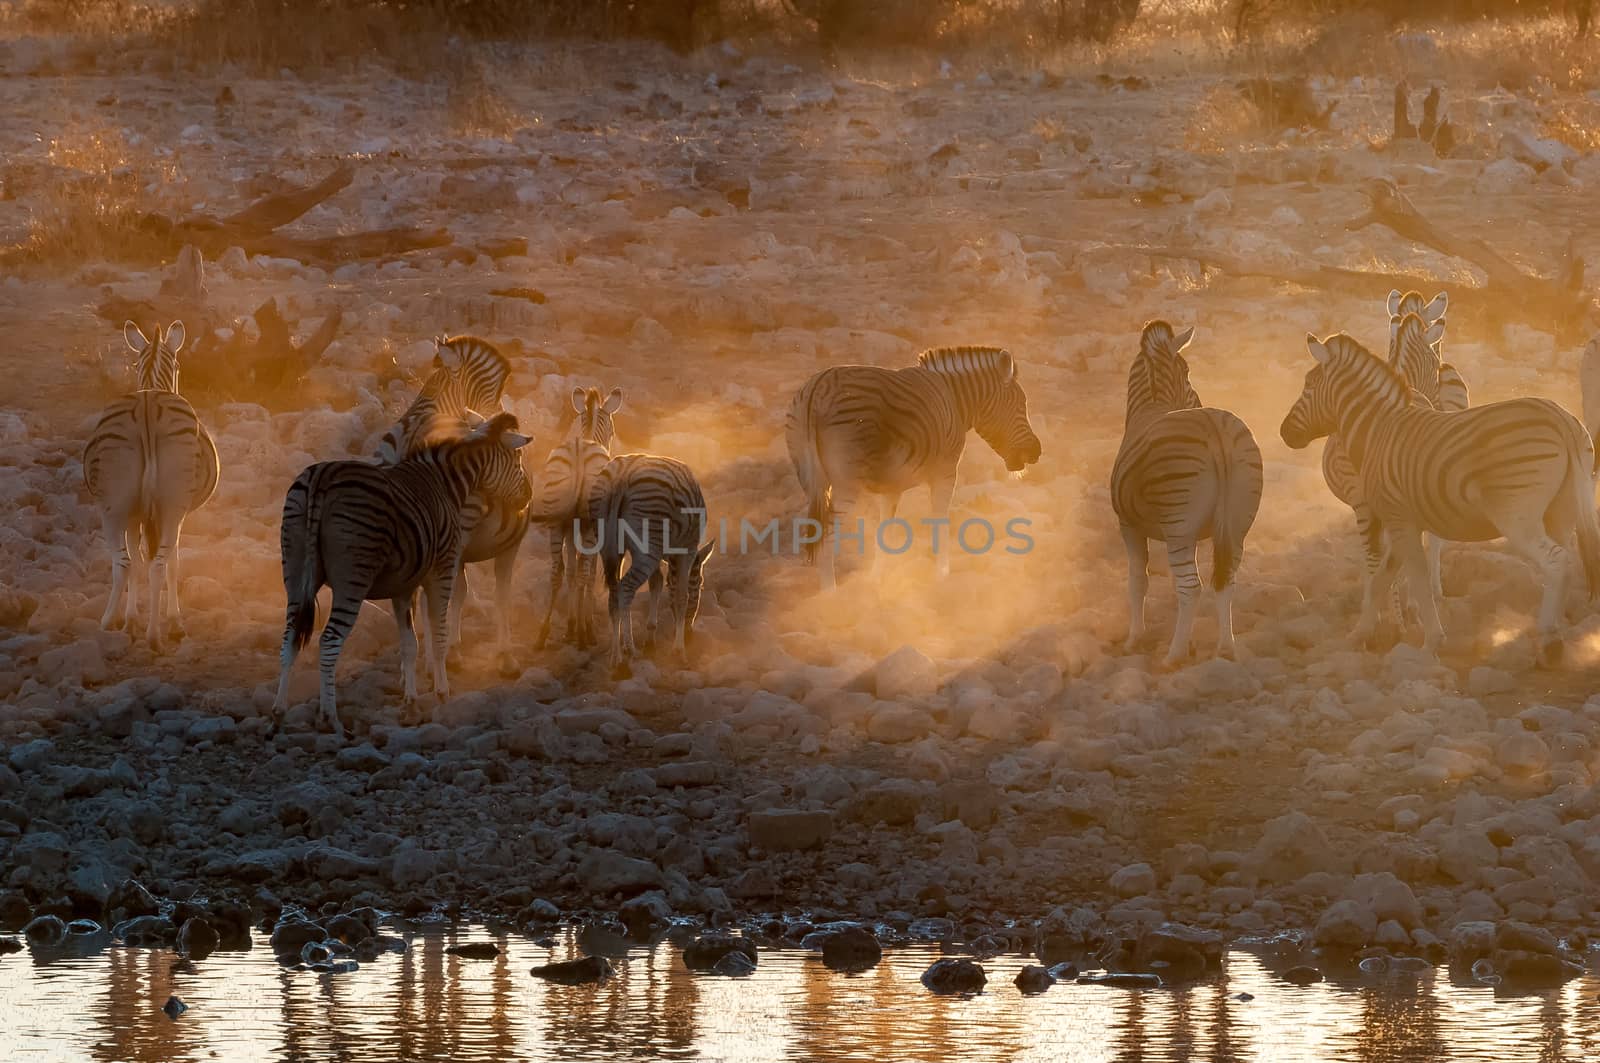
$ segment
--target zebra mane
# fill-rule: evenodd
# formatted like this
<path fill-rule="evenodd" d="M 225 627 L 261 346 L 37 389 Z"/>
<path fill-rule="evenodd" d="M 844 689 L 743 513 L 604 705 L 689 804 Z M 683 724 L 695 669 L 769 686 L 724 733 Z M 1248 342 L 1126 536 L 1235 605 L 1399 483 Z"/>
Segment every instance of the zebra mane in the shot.
<path fill-rule="evenodd" d="M 1015 361 L 1006 349 L 987 346 L 956 346 L 935 348 L 921 352 L 918 356 L 919 367 L 947 375 L 970 375 L 1002 373 L 1008 380 L 1015 375 Z"/>
<path fill-rule="evenodd" d="M 1172 356 L 1177 353 L 1170 348 L 1176 335 L 1173 327 L 1164 320 L 1156 319 L 1146 324 L 1141 333 L 1140 342 L 1140 354 L 1156 354 Z"/>
<path fill-rule="evenodd" d="M 1322 341 L 1323 346 L 1330 352 L 1334 361 L 1358 368 L 1369 363 L 1380 382 L 1388 382 L 1403 400 L 1412 389 L 1402 373 L 1383 359 L 1377 356 L 1348 334 L 1338 333 Z"/>

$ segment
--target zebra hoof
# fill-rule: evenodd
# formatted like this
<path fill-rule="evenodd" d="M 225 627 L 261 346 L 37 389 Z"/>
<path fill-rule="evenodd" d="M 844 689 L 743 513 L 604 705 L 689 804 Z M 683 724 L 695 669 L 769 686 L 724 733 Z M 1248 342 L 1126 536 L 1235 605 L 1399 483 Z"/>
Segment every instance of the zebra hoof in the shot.
<path fill-rule="evenodd" d="M 1544 642 L 1539 648 L 1538 655 L 1539 664 L 1543 667 L 1554 668 L 1560 665 L 1564 656 L 1564 643 L 1558 639 Z"/>
<path fill-rule="evenodd" d="M 611 679 L 619 681 L 631 678 L 631 667 L 627 661 L 620 661 L 611 667 Z"/>
<path fill-rule="evenodd" d="M 502 652 L 497 657 L 497 670 L 499 675 L 504 678 L 513 678 L 521 674 L 514 657 L 508 652 Z"/>

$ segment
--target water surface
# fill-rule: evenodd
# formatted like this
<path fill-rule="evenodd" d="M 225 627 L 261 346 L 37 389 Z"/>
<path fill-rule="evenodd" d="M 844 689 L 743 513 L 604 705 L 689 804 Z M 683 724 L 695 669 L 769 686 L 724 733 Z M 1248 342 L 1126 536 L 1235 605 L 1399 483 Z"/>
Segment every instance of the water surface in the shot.
<path fill-rule="evenodd" d="M 757 972 L 740 980 L 689 972 L 676 948 L 665 943 L 613 960 L 619 975 L 601 986 L 565 987 L 532 978 L 528 968 L 579 954 L 570 932 L 551 945 L 466 927 L 419 932 L 406 953 L 385 956 L 350 973 L 332 975 L 281 968 L 261 939 L 250 952 L 218 953 L 185 969 L 172 952 L 113 947 L 83 957 L 20 953 L 0 958 L 1 1059 L 114 1061 L 311 1060 L 610 1061 L 624 1059 L 850 1061 L 1221 1061 L 1575 1061 L 1600 1059 L 1600 980 L 1592 974 L 1556 990 L 1510 997 L 1483 986 L 1452 984 L 1447 975 L 1354 977 L 1297 988 L 1275 977 L 1255 953 L 1233 952 L 1222 977 L 1182 989 L 1132 990 L 1060 983 L 1041 996 L 1023 997 L 1011 983 L 1025 957 L 987 959 L 988 990 L 973 998 L 935 997 L 922 988 L 918 977 L 939 954 L 937 947 L 895 947 L 874 970 L 850 976 L 827 970 L 816 955 L 802 950 L 763 950 Z M 450 943 L 494 940 L 503 951 L 493 960 L 469 960 L 444 953 Z M 174 1021 L 160 1009 L 175 994 L 190 1006 Z"/>

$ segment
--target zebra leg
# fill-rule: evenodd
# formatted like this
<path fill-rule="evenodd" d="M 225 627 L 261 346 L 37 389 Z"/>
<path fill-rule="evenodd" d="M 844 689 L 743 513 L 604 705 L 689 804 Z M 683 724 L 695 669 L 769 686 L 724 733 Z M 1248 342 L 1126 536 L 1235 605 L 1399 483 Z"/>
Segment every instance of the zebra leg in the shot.
<path fill-rule="evenodd" d="M 695 555 L 691 552 L 670 559 L 670 577 L 667 582 L 671 598 L 670 604 L 674 628 L 674 648 L 679 664 L 687 668 L 688 660 L 686 637 L 686 622 L 688 607 L 688 586 Z"/>
<path fill-rule="evenodd" d="M 835 483 L 832 494 L 830 525 L 823 533 L 823 540 L 819 545 L 818 559 L 822 592 L 832 591 L 837 585 L 837 563 L 841 548 L 841 542 L 845 537 L 838 534 L 835 525 L 847 520 L 855 513 L 858 500 L 855 493 L 855 485 Z M 866 553 L 865 537 L 873 534 L 871 529 L 863 529 L 863 537 L 848 536 L 856 540 L 859 552 Z"/>
<path fill-rule="evenodd" d="M 1392 530 L 1383 536 L 1383 549 L 1378 566 L 1369 576 L 1365 583 L 1361 615 L 1354 633 L 1357 642 L 1369 648 L 1374 648 L 1380 619 L 1378 602 L 1389 601 L 1395 577 L 1400 567 L 1400 553 L 1396 541 L 1397 530 Z"/>
<path fill-rule="evenodd" d="M 535 643 L 535 649 L 543 649 L 547 644 L 558 599 L 561 593 L 565 575 L 566 534 L 558 528 L 552 528 L 550 535 L 550 551 L 551 569 L 550 592 L 544 619 Z M 575 617 L 569 608 L 567 635 L 569 642 L 574 638 Z"/>
<path fill-rule="evenodd" d="M 513 546 L 494 560 L 495 588 L 495 605 L 497 617 L 497 669 L 503 678 L 517 674 L 515 659 L 511 651 L 510 617 L 512 593 L 512 580 L 518 550 Z"/>
<path fill-rule="evenodd" d="M 449 620 L 454 578 L 459 562 L 453 559 L 446 561 L 434 569 L 424 581 L 429 621 L 429 636 L 433 689 L 441 700 L 448 698 L 447 655 L 450 639 Z"/>
<path fill-rule="evenodd" d="M 169 559 L 166 585 L 170 612 L 167 623 L 167 634 L 178 636 L 187 635 L 186 626 L 182 618 L 178 594 L 179 578 L 179 541 L 175 536 Z"/>
<path fill-rule="evenodd" d="M 1196 545 L 1193 541 L 1168 543 L 1169 564 L 1177 590 L 1178 608 L 1173 639 L 1164 662 L 1167 667 L 1175 666 L 1189 656 L 1192 650 L 1192 632 L 1195 607 L 1201 588 L 1201 583 L 1196 560 Z"/>
<path fill-rule="evenodd" d="M 1419 528 L 1402 526 L 1389 529 L 1390 549 L 1398 558 L 1398 565 L 1404 571 L 1412 600 L 1417 610 L 1422 625 L 1425 651 L 1436 656 L 1444 635 L 1436 600 L 1432 594 L 1427 555 Z"/>
<path fill-rule="evenodd" d="M 411 704 L 417 697 L 416 666 L 418 643 L 413 621 L 413 613 L 415 605 L 415 592 L 409 595 L 392 599 L 391 604 L 399 635 L 401 669 L 403 686 L 403 702 Z"/>
<path fill-rule="evenodd" d="M 320 676 L 319 705 L 322 716 L 330 725 L 335 735 L 342 740 L 344 731 L 337 712 L 335 688 L 335 672 L 344 642 L 355 623 L 362 605 L 362 600 L 336 590 L 328 620 L 321 637 L 319 647 L 319 672 Z"/>
<path fill-rule="evenodd" d="M 457 563 L 455 571 L 456 582 L 450 600 L 448 635 L 446 652 L 458 660 L 461 640 L 463 609 L 469 590 L 465 563 L 463 559 Z"/>
<path fill-rule="evenodd" d="M 274 713 L 281 713 L 288 708 L 288 689 L 291 670 L 299 652 L 295 638 L 295 625 L 296 603 L 290 601 L 288 608 L 288 616 L 280 656 L 280 675 L 278 687 L 272 709 Z"/>
<path fill-rule="evenodd" d="M 1563 657 L 1563 643 L 1558 631 L 1563 615 L 1567 575 L 1570 565 L 1569 550 L 1548 535 L 1542 520 L 1535 519 L 1523 527 L 1504 529 L 1508 543 L 1530 561 L 1543 575 L 1543 589 L 1537 627 L 1539 641 L 1538 650 L 1540 662 L 1548 667 L 1558 664 Z"/>
<path fill-rule="evenodd" d="M 162 623 L 164 614 L 176 604 L 165 592 L 168 584 L 169 558 L 176 544 L 182 522 L 181 518 L 169 525 L 167 521 L 161 520 L 160 541 L 149 566 L 149 612 L 146 631 L 147 641 L 152 649 L 159 652 L 162 648 Z"/>
<path fill-rule="evenodd" d="M 576 641 L 579 646 L 586 649 L 595 646 L 598 641 L 594 611 L 594 590 L 598 568 L 601 562 L 598 554 L 581 554 L 574 543 L 568 562 L 569 575 L 569 617 L 576 619 Z"/>
<path fill-rule="evenodd" d="M 131 527 L 108 513 L 103 519 L 103 532 L 112 553 L 112 580 L 109 598 L 101 619 L 101 627 L 108 630 L 112 629 L 119 605 L 123 603 L 124 595 L 128 593 L 128 577 L 132 562 L 129 552 L 129 535 L 138 535 L 137 524 Z M 128 604 L 128 617 L 132 612 L 131 598 Z"/>
<path fill-rule="evenodd" d="M 620 579 L 620 558 L 606 557 L 603 562 L 603 570 L 608 592 L 608 618 L 610 630 L 610 643 L 608 655 L 608 665 L 614 673 L 621 667 L 620 657 L 622 642 L 622 621 Z"/>
<path fill-rule="evenodd" d="M 649 620 L 644 645 L 646 651 L 653 650 L 656 643 L 659 629 L 660 613 L 664 591 L 664 577 L 659 563 L 647 579 L 650 593 L 649 604 Z"/>
<path fill-rule="evenodd" d="M 948 576 L 950 569 L 950 555 L 955 545 L 955 530 L 949 524 L 950 507 L 956 480 L 954 471 L 947 477 L 941 477 L 930 484 L 930 497 L 932 516 L 935 521 L 944 521 L 946 532 L 943 548 L 936 552 L 936 571 L 940 578 Z"/>
<path fill-rule="evenodd" d="M 1439 537 L 1430 534 L 1426 536 L 1427 556 L 1432 592 L 1436 600 L 1443 600 L 1444 596 L 1442 585 L 1441 567 L 1443 542 Z"/>
<path fill-rule="evenodd" d="M 655 556 L 635 556 L 627 571 L 618 582 L 615 593 L 616 611 L 613 617 L 613 629 L 614 639 L 612 648 L 613 674 L 619 678 L 625 669 L 625 661 L 638 655 L 632 634 L 631 612 L 634 599 L 639 588 L 647 582 L 653 574 L 659 574 L 660 559 Z"/>
<path fill-rule="evenodd" d="M 1128 633 L 1124 642 L 1124 653 L 1133 653 L 1144 635 L 1145 625 L 1145 604 L 1148 587 L 1148 540 L 1144 535 L 1127 526 L 1122 526 L 1121 531 L 1129 563 L 1128 587 L 1129 619 Z"/>

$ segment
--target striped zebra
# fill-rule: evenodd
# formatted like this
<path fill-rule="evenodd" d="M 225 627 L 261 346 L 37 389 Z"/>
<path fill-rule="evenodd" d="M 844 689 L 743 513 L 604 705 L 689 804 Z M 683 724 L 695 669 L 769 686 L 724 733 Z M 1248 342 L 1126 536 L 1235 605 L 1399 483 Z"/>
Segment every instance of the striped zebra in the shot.
<path fill-rule="evenodd" d="M 334 591 L 331 610 L 320 640 L 320 710 L 337 735 L 344 734 L 336 709 L 335 670 L 342 647 L 365 601 L 390 600 L 399 631 L 405 701 L 415 699 L 417 640 L 412 621 L 418 587 L 424 590 L 429 617 L 430 667 L 435 691 L 442 697 L 449 695 L 445 660 L 449 608 L 463 546 L 462 511 L 483 485 L 511 476 L 521 468 L 517 449 L 527 444 L 514 416 L 502 412 L 464 436 L 426 447 L 393 467 L 356 460 L 329 461 L 309 466 L 297 477 L 286 494 L 280 535 L 287 610 L 275 711 L 287 709 L 290 668 L 313 632 L 317 592 L 326 584 Z"/>
<path fill-rule="evenodd" d="M 459 432 L 465 411 L 472 410 L 487 416 L 500 407 L 502 394 L 510 374 L 510 363 L 491 343 L 472 336 L 440 337 L 435 340 L 436 349 L 432 371 L 425 380 L 419 394 L 397 422 L 381 438 L 376 456 L 381 464 L 395 464 L 424 447 Z"/>
<path fill-rule="evenodd" d="M 836 516 L 851 513 L 862 493 L 877 496 L 882 520 L 894 517 L 901 493 L 923 483 L 929 487 L 934 519 L 946 522 L 968 431 L 975 431 L 1002 458 L 1009 472 L 1018 473 L 1041 457 L 1041 445 L 1028 420 L 1026 398 L 1011 353 L 994 347 L 949 347 L 921 352 L 917 365 L 896 370 L 860 365 L 833 366 L 811 377 L 796 394 L 786 417 L 786 446 L 806 497 L 814 535 L 805 542 L 808 559 L 820 565 L 822 589 L 835 587 Z M 949 551 L 935 549 L 939 574 L 948 574 Z"/>
<path fill-rule="evenodd" d="M 1576 418 L 1548 399 L 1520 398 L 1447 413 L 1409 402 L 1406 378 L 1345 334 L 1321 339 L 1308 335 L 1307 346 L 1316 363 L 1280 429 L 1284 442 L 1295 450 L 1338 430 L 1359 473 L 1365 500 L 1386 541 L 1381 565 L 1367 581 L 1357 637 L 1369 641 L 1378 629 L 1378 604 L 1403 566 L 1414 589 L 1429 587 L 1422 532 L 1454 541 L 1478 542 L 1502 537 L 1544 574 L 1544 594 L 1538 621 L 1541 660 L 1558 660 L 1563 646 L 1555 631 L 1561 614 L 1570 538 L 1575 532 L 1591 598 L 1600 592 L 1600 527 L 1594 507 L 1594 448 L 1588 434 Z M 1418 593 L 1426 649 L 1435 653 L 1443 635 L 1436 598 L 1430 593 Z"/>
<path fill-rule="evenodd" d="M 1464 380 L 1456 369 L 1441 360 L 1439 348 L 1444 330 L 1449 296 L 1441 292 L 1425 305 L 1419 292 L 1391 290 L 1386 304 L 1390 317 L 1389 363 L 1400 371 L 1417 398 L 1439 409 L 1458 410 L 1467 408 L 1469 397 Z M 1358 474 L 1338 436 L 1331 435 L 1324 446 L 1322 462 L 1323 476 L 1333 495 L 1353 509 L 1369 577 L 1380 565 L 1383 547 L 1362 497 Z M 1442 596 L 1440 577 L 1441 540 L 1431 536 L 1427 539 L 1431 585 L 1436 596 Z M 1402 339 L 1400 324 L 1408 314 L 1417 317 L 1420 328 L 1410 329 Z"/>
<path fill-rule="evenodd" d="M 588 487 L 585 550 L 592 542 L 606 580 L 611 634 L 610 665 L 615 676 L 626 671 L 626 661 L 636 655 L 631 616 L 633 600 L 640 586 L 652 582 L 650 642 L 654 640 L 658 615 L 656 586 L 665 563 L 667 591 L 670 595 L 675 649 L 681 662 L 686 663 L 701 596 L 704 567 L 717 541 L 705 540 L 707 521 L 704 497 L 695 476 L 686 464 L 668 457 L 634 453 L 611 458 Z M 630 562 L 625 574 L 620 567 L 625 554 Z"/>
<path fill-rule="evenodd" d="M 510 371 L 509 362 L 492 344 L 472 336 L 442 337 L 437 338 L 434 368 L 416 399 L 380 442 L 377 458 L 381 465 L 394 465 L 431 445 L 471 430 L 481 419 L 478 412 L 498 409 Z M 499 481 L 485 483 L 463 510 L 464 527 L 470 530 L 457 576 L 459 586 L 452 600 L 451 632 L 452 648 L 462 639 L 462 613 L 469 593 L 465 564 L 494 562 L 497 635 L 497 667 L 502 674 L 514 674 L 515 665 L 511 650 L 510 620 L 512 581 L 517 553 L 528 528 L 532 488 L 520 466 L 506 470 Z"/>
<path fill-rule="evenodd" d="M 594 572 L 593 554 L 578 551 L 574 534 L 579 520 L 585 513 L 588 487 L 611 458 L 610 448 L 616 435 L 612 419 L 623 403 L 622 388 L 615 388 L 603 398 L 599 389 L 576 387 L 571 396 L 575 417 L 566 440 L 548 453 L 532 518 L 548 530 L 551 565 L 550 598 L 535 646 L 542 649 L 547 643 L 558 600 L 565 588 L 568 600 L 567 639 L 581 646 L 591 646 L 595 639 L 592 615 Z"/>
<path fill-rule="evenodd" d="M 1132 653 L 1144 635 L 1149 539 L 1165 542 L 1178 597 L 1178 616 L 1165 663 L 1172 666 L 1190 655 L 1195 604 L 1202 586 L 1196 563 L 1196 544 L 1207 537 L 1214 543 L 1212 585 L 1217 594 L 1218 629 L 1217 656 L 1234 656 L 1231 601 L 1246 536 L 1258 512 L 1263 486 L 1262 454 L 1247 426 L 1232 413 L 1204 406 L 1189 381 L 1187 363 L 1181 354 L 1193 338 L 1193 328 L 1175 334 L 1168 322 L 1157 320 L 1145 325 L 1128 378 L 1125 432 L 1111 475 L 1111 497 L 1129 559 L 1129 628 L 1125 649 Z"/>
<path fill-rule="evenodd" d="M 113 552 L 112 590 L 100 623 L 110 629 L 125 595 L 123 626 L 132 628 L 138 594 L 128 577 L 136 559 L 149 562 L 149 614 L 145 638 L 153 649 L 160 650 L 162 613 L 173 632 L 184 632 L 179 601 L 179 541 L 185 517 L 210 499 L 218 485 L 219 465 L 216 447 L 192 406 L 177 393 L 178 357 L 186 336 L 182 322 L 173 322 L 164 333 L 156 327 L 149 337 L 131 320 L 124 325 L 124 339 L 136 355 L 138 390 L 109 405 L 102 413 L 85 448 L 82 461 L 85 485 L 101 512 L 103 532 Z"/>

